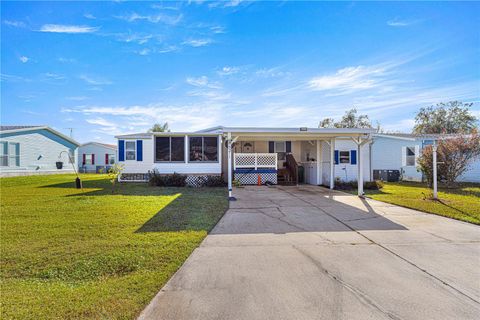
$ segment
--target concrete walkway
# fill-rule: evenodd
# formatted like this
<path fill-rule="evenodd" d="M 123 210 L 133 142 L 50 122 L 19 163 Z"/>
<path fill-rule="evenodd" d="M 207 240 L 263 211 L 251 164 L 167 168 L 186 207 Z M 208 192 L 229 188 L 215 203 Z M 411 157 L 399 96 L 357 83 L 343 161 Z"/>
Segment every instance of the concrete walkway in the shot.
<path fill-rule="evenodd" d="M 212 232 L 152 301 L 142 314 L 140 319 L 430 319 L 480 319 L 480 227 L 473 225 L 388 204 L 356 197 L 314 186 L 295 187 L 249 187 L 233 191 L 239 201 L 231 202 L 231 207 Z"/>

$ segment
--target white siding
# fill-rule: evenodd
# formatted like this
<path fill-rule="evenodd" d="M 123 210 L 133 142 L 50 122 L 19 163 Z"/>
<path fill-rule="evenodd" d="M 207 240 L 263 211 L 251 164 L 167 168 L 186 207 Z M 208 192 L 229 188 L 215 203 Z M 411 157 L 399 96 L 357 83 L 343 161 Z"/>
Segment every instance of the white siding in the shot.
<path fill-rule="evenodd" d="M 85 168 L 87 172 L 96 172 L 96 167 L 100 166 L 106 167 L 105 160 L 105 154 L 114 154 L 116 159 L 117 150 L 96 144 L 88 143 L 90 144 L 83 145 L 78 148 L 78 164 L 81 169 Z M 83 154 L 94 154 L 95 161 L 94 165 L 83 165 Z M 110 166 L 110 164 L 107 165 Z"/>
<path fill-rule="evenodd" d="M 158 170 L 161 174 L 171 174 L 175 173 L 186 174 L 221 174 L 222 170 L 221 159 L 222 159 L 221 144 L 221 140 L 219 137 L 219 162 L 184 162 L 180 163 L 172 162 L 154 163 L 154 139 L 141 139 L 143 142 L 143 161 L 131 160 L 126 160 L 118 163 L 126 165 L 125 166 L 123 173 L 146 173 L 154 169 Z M 127 141 L 135 141 L 140 139 L 121 139 Z"/>
<path fill-rule="evenodd" d="M 65 152 L 60 156 L 61 151 L 73 152 L 74 156 L 73 158 L 74 164 L 77 168 L 77 147 L 66 141 L 67 146 L 50 138 L 51 135 L 63 141 L 63 139 L 53 134 L 49 131 L 42 129 L 43 130 L 27 131 L 22 133 L 10 134 L 2 134 L 0 141 L 19 143 L 20 149 L 20 167 L 13 166 L 5 167 L 0 167 L 0 176 L 60 173 L 73 173 L 74 169 L 69 162 L 67 154 Z M 63 169 L 56 169 L 56 161 L 63 161 Z"/>
<path fill-rule="evenodd" d="M 343 181 L 354 181 L 358 179 L 358 160 L 356 165 L 341 163 L 335 165 L 335 178 L 338 178 Z M 361 158 L 361 163 L 363 170 L 363 177 L 364 181 L 370 181 L 369 152 L 369 148 L 368 144 L 362 145 Z M 345 151 L 358 150 L 357 145 L 354 141 L 350 140 L 341 140 L 337 139 L 335 142 L 335 150 Z M 328 147 L 328 159 L 330 158 L 329 149 Z"/>
<path fill-rule="evenodd" d="M 422 181 L 422 173 L 418 170 L 416 166 L 406 166 L 406 147 L 413 147 L 417 153 L 416 158 L 419 156 L 420 151 L 421 141 L 417 141 L 382 137 L 375 137 L 372 147 L 372 170 L 400 170 L 403 180 L 412 181 Z"/>
<path fill-rule="evenodd" d="M 463 182 L 473 182 L 480 183 L 480 157 L 479 157 L 475 159 L 470 163 L 466 172 L 458 178 L 458 181 Z"/>

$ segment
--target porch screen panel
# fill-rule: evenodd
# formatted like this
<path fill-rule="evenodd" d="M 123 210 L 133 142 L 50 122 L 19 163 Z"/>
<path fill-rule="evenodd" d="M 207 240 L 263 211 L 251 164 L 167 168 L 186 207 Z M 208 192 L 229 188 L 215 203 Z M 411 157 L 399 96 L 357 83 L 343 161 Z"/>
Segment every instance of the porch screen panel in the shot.
<path fill-rule="evenodd" d="M 171 161 L 185 161 L 185 154 L 184 150 L 185 146 L 185 138 L 183 137 L 172 137 L 171 140 Z"/>
<path fill-rule="evenodd" d="M 202 137 L 190 137 L 189 140 L 189 155 L 190 153 L 189 160 L 192 161 L 201 161 L 203 160 L 202 141 Z"/>
<path fill-rule="evenodd" d="M 218 159 L 218 142 L 217 137 L 204 137 L 204 161 L 217 161 Z"/>
<path fill-rule="evenodd" d="M 155 143 L 156 153 L 155 161 L 170 161 L 170 138 L 168 137 L 156 137 Z"/>

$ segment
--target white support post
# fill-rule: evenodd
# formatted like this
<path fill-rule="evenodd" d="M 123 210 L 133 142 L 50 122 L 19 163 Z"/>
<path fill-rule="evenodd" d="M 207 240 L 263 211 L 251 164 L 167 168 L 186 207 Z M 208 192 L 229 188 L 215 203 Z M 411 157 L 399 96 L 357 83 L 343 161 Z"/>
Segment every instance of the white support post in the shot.
<path fill-rule="evenodd" d="M 358 192 L 358 196 L 363 196 L 364 193 L 363 188 L 363 166 L 362 168 L 363 163 L 361 160 L 361 153 L 362 145 L 360 142 L 361 141 L 359 138 L 359 143 L 357 145 L 357 171 L 358 169 L 357 177 L 358 177 L 357 181 L 358 185 L 357 186 Z"/>
<path fill-rule="evenodd" d="M 184 151 L 184 161 L 186 165 L 188 163 L 189 155 L 189 136 L 187 135 L 185 135 L 185 139 L 184 144 L 185 148 Z"/>
<path fill-rule="evenodd" d="M 434 141 L 434 145 L 432 146 L 433 156 L 433 198 L 436 200 L 438 200 L 437 186 L 437 146 Z"/>
<path fill-rule="evenodd" d="M 231 132 L 228 132 L 227 135 L 227 140 L 228 168 L 228 188 L 229 200 L 233 199 L 232 198 L 232 145 Z"/>
<path fill-rule="evenodd" d="M 335 147 L 335 139 L 333 138 L 330 143 L 330 189 L 334 189 L 335 163 L 334 155 Z"/>
<path fill-rule="evenodd" d="M 317 162 L 316 175 L 317 176 L 316 183 L 317 185 L 321 185 L 322 184 L 321 175 L 321 168 L 322 164 L 321 157 L 321 140 L 317 140 L 316 143 L 317 143 L 316 148 L 316 158 Z"/>

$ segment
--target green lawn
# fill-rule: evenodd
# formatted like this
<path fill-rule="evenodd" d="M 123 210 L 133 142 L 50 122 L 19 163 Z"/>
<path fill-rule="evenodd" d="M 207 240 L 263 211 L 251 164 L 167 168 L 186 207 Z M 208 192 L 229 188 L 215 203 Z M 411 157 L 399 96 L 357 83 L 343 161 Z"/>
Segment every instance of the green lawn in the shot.
<path fill-rule="evenodd" d="M 74 189 L 74 175 L 51 175 L 0 179 L 1 194 L 1 272 L 1 319 L 34 319 L 134 319 L 204 238 L 224 213 L 228 205 L 225 189 L 213 188 L 166 188 L 150 187 L 145 184 L 123 184 L 117 194 L 112 195 L 110 183 L 105 175 L 82 175 L 84 190 Z"/>
<path fill-rule="evenodd" d="M 461 184 L 456 188 L 450 189 L 439 187 L 438 197 L 440 201 L 431 200 L 432 193 L 432 189 L 427 188 L 425 184 L 410 182 L 401 182 L 399 183 L 385 183 L 385 187 L 380 190 L 365 190 L 366 195 L 373 199 L 427 212 L 476 224 L 480 224 L 480 184 Z"/>

